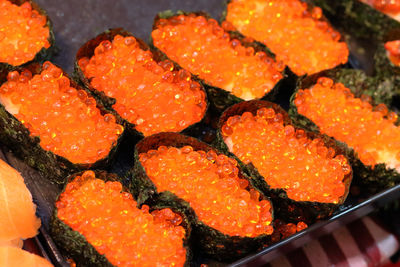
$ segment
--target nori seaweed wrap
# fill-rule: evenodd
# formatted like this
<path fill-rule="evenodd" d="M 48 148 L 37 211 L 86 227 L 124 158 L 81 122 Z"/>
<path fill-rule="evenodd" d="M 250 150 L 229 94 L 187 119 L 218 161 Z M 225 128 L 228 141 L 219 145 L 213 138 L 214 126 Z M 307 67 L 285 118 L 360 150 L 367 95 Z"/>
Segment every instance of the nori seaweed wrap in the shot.
<path fill-rule="evenodd" d="M 222 115 L 219 121 L 216 144 L 219 149 L 228 153 L 238 161 L 251 178 L 253 184 L 266 195 L 270 195 L 274 205 L 274 210 L 276 217 L 291 222 L 305 222 L 309 224 L 328 217 L 344 202 L 348 194 L 352 177 L 352 171 L 345 158 L 343 148 L 331 138 L 307 131 L 300 127 L 294 127 L 287 113 L 279 105 L 265 101 L 250 101 L 237 104 L 226 110 Z"/>
<path fill-rule="evenodd" d="M 138 206 L 127 189 L 123 187 L 116 175 L 101 171 L 85 171 L 68 176 L 68 182 L 59 196 L 55 204 L 55 208 L 50 225 L 51 234 L 56 243 L 76 262 L 77 266 L 116 266 L 135 262 L 139 264 L 158 264 L 150 261 L 157 259 L 159 264 L 174 263 L 178 266 L 188 266 L 191 258 L 191 252 L 188 246 L 191 232 L 191 227 L 184 214 L 178 213 L 162 206 L 154 206 L 150 208 L 145 205 Z M 156 245 L 158 239 L 164 242 L 161 247 Z M 147 253 L 145 245 L 150 246 Z M 123 253 L 117 252 L 119 248 Z M 144 225 L 137 226 L 140 222 Z"/>
<path fill-rule="evenodd" d="M 400 68 L 397 61 L 397 55 L 392 53 L 392 49 L 397 50 L 397 45 L 396 41 L 400 40 L 400 30 L 399 32 L 395 32 L 391 34 L 378 43 L 378 45 L 374 55 L 375 67 L 375 71 L 378 76 L 389 78 L 400 75 Z"/>
<path fill-rule="evenodd" d="M 122 138 L 124 129 L 121 125 L 116 123 L 114 116 L 110 114 L 101 106 L 96 104 L 93 98 L 88 97 L 84 91 L 59 68 L 49 62 L 42 64 L 33 63 L 17 70 L 1 73 L 0 106 L 0 141 L 11 149 L 15 154 L 29 165 L 39 170 L 41 174 L 54 183 L 64 183 L 65 175 L 81 170 L 91 168 L 104 168 L 111 163 L 119 142 Z M 97 147 L 98 151 L 91 151 Z"/>
<path fill-rule="evenodd" d="M 378 41 L 377 47 L 374 56 L 374 69 L 376 77 L 381 80 L 386 81 L 386 86 L 392 97 L 383 103 L 392 106 L 399 107 L 398 103 L 398 99 L 400 95 L 400 74 L 399 57 L 398 50 L 400 42 L 400 30 L 397 29 L 387 33 L 387 35 L 383 37 L 383 39 Z M 379 99 L 376 99 L 378 103 L 383 102 Z"/>
<path fill-rule="evenodd" d="M 129 173 L 132 191 L 139 203 L 158 204 L 162 204 L 173 207 L 186 214 L 193 227 L 193 237 L 194 245 L 201 253 L 216 259 L 230 262 L 269 244 L 270 236 L 273 230 L 272 225 L 272 209 L 270 201 L 249 183 L 246 175 L 237 165 L 236 161 L 222 154 L 210 146 L 193 138 L 175 133 L 161 133 L 144 138 L 136 145 L 134 169 Z M 155 174 L 154 170 L 159 170 L 159 177 Z M 161 171 L 162 167 L 167 169 Z"/>
<path fill-rule="evenodd" d="M 262 44 L 244 36 L 238 32 L 226 28 L 204 12 L 189 12 L 179 11 L 175 13 L 169 10 L 159 13 L 154 20 L 151 41 L 151 48 L 163 57 L 171 60 L 177 65 L 188 70 L 201 81 L 207 92 L 209 100 L 213 108 L 219 113 L 229 106 L 247 99 L 274 99 L 282 81 L 285 76 L 284 71 L 285 67 L 282 62 L 275 62 L 273 54 Z M 169 31 L 174 33 L 167 39 Z"/>
<path fill-rule="evenodd" d="M 367 148 L 378 141 L 380 136 L 386 136 L 382 141 L 387 143 L 394 140 L 386 134 L 391 132 L 396 133 L 398 126 L 398 117 L 396 113 L 390 112 L 386 106 L 382 103 L 378 105 L 374 102 L 374 94 L 368 94 L 372 88 L 365 88 L 365 91 L 357 85 L 364 83 L 356 70 L 340 70 L 338 71 L 330 71 L 303 79 L 291 99 L 291 105 L 289 113 L 295 124 L 299 125 L 313 132 L 321 132 L 321 128 L 308 118 L 298 111 L 298 105 L 304 105 L 306 96 L 308 100 L 308 90 L 315 87 L 319 90 L 326 87 L 325 91 L 331 89 L 335 94 L 335 100 L 328 103 L 338 108 L 337 115 L 327 118 L 322 132 L 337 138 L 340 133 L 340 140 L 337 139 L 346 152 L 352 166 L 354 174 L 353 184 L 360 186 L 364 195 L 378 192 L 385 188 L 389 188 L 400 182 L 400 175 L 396 168 L 396 156 L 393 151 L 387 151 L 388 147 L 382 143 L 382 149 L 387 152 L 380 152 L 378 148 Z M 353 135 L 366 132 L 369 129 L 368 137 L 362 135 L 352 139 L 352 143 L 357 144 L 358 149 L 354 149 L 348 144 L 342 142 L 348 139 L 343 137 L 347 135 L 350 137 Z M 332 107 L 326 108 L 326 102 L 330 91 L 326 91 L 325 101 L 320 101 L 318 105 L 326 110 L 330 111 Z M 343 121 L 347 123 L 327 128 L 328 122 L 334 118 L 337 123 Z M 377 129 L 375 130 L 369 128 L 379 126 L 382 122 L 390 128 L 384 129 Z M 352 121 L 357 126 L 352 130 L 338 130 L 342 127 L 350 127 Z M 340 106 L 342 102 L 348 104 L 348 108 Z M 390 166 L 382 162 L 383 160 L 390 162 Z M 371 115 L 375 119 L 374 123 L 370 120 Z M 326 114 L 316 108 L 315 110 L 322 114 Z M 370 125 L 363 125 L 364 121 Z M 308 109 L 302 108 L 303 112 Z M 361 113 L 354 113 L 355 110 Z M 368 145 L 362 145 L 363 142 Z M 336 101 L 341 101 L 340 104 Z M 365 119 L 362 114 L 365 114 Z M 319 118 L 323 119 L 322 115 Z"/>
<path fill-rule="evenodd" d="M 361 96 L 362 94 L 370 96 L 378 103 L 384 103 L 388 105 L 392 104 L 393 97 L 396 93 L 396 77 L 392 77 L 381 75 L 368 76 L 363 70 L 349 69 L 344 68 L 342 69 L 337 69 L 324 72 L 333 75 L 332 77 L 338 82 L 345 84 L 348 87 L 357 95 Z M 323 72 L 320 76 L 324 75 Z"/>
<path fill-rule="evenodd" d="M 333 24 L 347 33 L 357 38 L 362 38 L 368 40 L 382 40 L 387 34 L 389 32 L 400 27 L 400 23 L 385 14 L 358 0 L 343 0 L 339 1 L 317 0 L 312 0 L 312 3 L 322 8 L 325 14 L 331 22 Z"/>
<path fill-rule="evenodd" d="M 204 88 L 186 71 L 176 66 L 172 62 L 164 60 L 156 54 L 151 52 L 144 42 L 123 29 L 118 28 L 109 30 L 90 40 L 81 47 L 76 55 L 75 74 L 91 94 L 111 112 L 117 117 L 122 120 L 128 129 L 139 139 L 152 134 L 166 131 L 191 133 L 196 126 L 201 123 L 203 118 L 206 113 L 208 105 Z"/>

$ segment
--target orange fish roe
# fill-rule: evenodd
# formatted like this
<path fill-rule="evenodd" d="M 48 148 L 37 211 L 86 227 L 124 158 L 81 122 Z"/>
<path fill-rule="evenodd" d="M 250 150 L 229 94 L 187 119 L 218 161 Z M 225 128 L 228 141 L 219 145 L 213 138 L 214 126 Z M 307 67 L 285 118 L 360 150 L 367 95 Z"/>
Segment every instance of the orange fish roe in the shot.
<path fill-rule="evenodd" d="M 307 224 L 301 221 L 296 224 L 298 225 L 291 223 L 286 223 L 278 219 L 274 221 L 275 230 L 272 236 L 272 242 L 278 242 L 283 239 L 288 237 L 307 228 L 308 226 Z"/>
<path fill-rule="evenodd" d="M 67 185 L 56 204 L 59 219 L 60 219 L 74 230 L 82 234 L 90 244 L 94 246 L 98 252 L 106 257 L 110 263 L 116 266 L 183 266 L 186 260 L 186 250 L 183 246 L 183 240 L 185 236 L 185 230 L 181 225 L 183 218 L 169 209 L 157 210 L 150 213 L 148 206 L 144 205 L 139 209 L 136 202 L 129 193 L 123 192 L 121 182 L 106 182 L 96 178 L 93 171 L 87 171 Z"/>
<path fill-rule="evenodd" d="M 151 150 L 138 156 L 148 176 L 156 186 L 159 192 L 169 191 L 188 202 L 194 210 L 200 220 L 207 225 L 228 235 L 254 237 L 264 234 L 270 235 L 273 231 L 271 224 L 272 219 L 270 202 L 266 200 L 259 200 L 260 194 L 255 189 L 246 190 L 249 181 L 237 177 L 239 171 L 236 161 L 222 154 L 218 155 L 212 150 L 208 152 L 200 151 L 194 151 L 190 145 L 181 148 L 160 146 L 157 150 Z"/>
<path fill-rule="evenodd" d="M 396 41 L 392 41 L 386 42 L 384 46 L 387 52 L 387 55 L 390 61 L 396 66 L 400 66 L 400 40 L 394 40 Z"/>
<path fill-rule="evenodd" d="M 360 160 L 366 165 L 374 166 L 379 163 L 385 163 L 390 167 L 400 170 L 400 128 L 394 124 L 398 116 L 393 112 L 389 112 L 387 107 L 383 103 L 372 108 L 368 97 L 358 98 L 354 97 L 350 90 L 340 83 L 335 83 L 329 78 L 321 77 L 313 87 L 307 90 L 299 90 L 294 101 L 299 113 L 309 118 L 319 127 L 321 132 L 333 137 L 340 141 L 344 142 L 354 149 L 357 153 Z"/>
<path fill-rule="evenodd" d="M 217 21 L 213 19 L 208 19 L 203 16 L 192 15 L 182 15 L 176 16 L 169 19 L 160 19 L 157 24 L 156 28 L 152 33 L 154 45 L 164 52 L 173 60 L 211 85 L 221 88 L 232 93 L 236 96 L 243 99 L 248 100 L 262 97 L 269 92 L 282 77 L 281 72 L 285 65 L 276 63 L 264 52 L 255 52 L 253 47 L 246 48 L 242 45 L 239 40 L 230 38 L 228 33 L 223 28 L 219 26 Z"/>
<path fill-rule="evenodd" d="M 171 61 L 162 61 L 158 63 L 154 60 L 151 52 L 142 50 L 134 37 L 124 37 L 117 35 L 112 42 L 104 41 L 95 49 L 94 56 L 89 59 L 84 57 L 79 60 L 79 65 L 87 78 L 91 79 L 91 84 L 96 90 L 103 91 L 108 96 L 116 99 L 116 104 L 112 106 L 123 118 L 134 124 L 136 129 L 146 136 L 156 133 L 166 131 L 179 132 L 191 125 L 200 121 L 206 112 L 206 97 L 199 84 L 191 79 L 190 73 L 184 70 L 175 71 Z"/>
<path fill-rule="evenodd" d="M 260 108 L 255 117 L 249 112 L 245 112 L 240 116 L 231 116 L 222 127 L 222 133 L 230 151 L 246 164 L 252 163 L 271 188 L 281 188 L 285 190 L 289 198 L 298 201 L 310 201 L 328 203 L 338 203 L 339 199 L 345 193 L 345 186 L 343 182 L 344 176 L 352 171 L 344 155 L 335 155 L 334 148 L 327 148 L 321 139 L 317 138 L 313 140 L 308 139 L 304 131 L 300 129 L 296 129 L 291 125 L 284 125 L 281 114 L 276 114 L 272 108 Z"/>
<path fill-rule="evenodd" d="M 94 98 L 88 96 L 84 90 L 78 90 L 70 85 L 70 80 L 64 75 L 62 70 L 49 62 L 44 62 L 41 73 L 33 76 L 31 72 L 27 70 L 10 72 L 5 83 L 0 88 L 0 103 L 4 105 L 8 112 L 12 114 L 29 129 L 31 136 L 39 136 L 41 147 L 58 155 L 66 158 L 73 163 L 93 163 L 107 156 L 123 130 L 121 125 L 116 124 L 114 115 L 109 114 L 102 116 Z"/>
<path fill-rule="evenodd" d="M 0 62 L 6 63 L 17 66 L 32 60 L 39 51 L 43 48 L 49 48 L 50 44 L 48 40 L 50 34 L 49 29 L 46 25 L 47 21 L 46 17 L 33 10 L 31 5 L 28 1 L 19 6 L 13 4 L 9 1 L 5 0 L 0 0 L 0 52 Z"/>
<path fill-rule="evenodd" d="M 238 30 L 244 34 L 262 42 L 276 54 L 276 59 L 281 60 L 290 67 L 292 71 L 298 75 L 311 74 L 316 73 L 323 70 L 332 68 L 340 64 L 347 62 L 349 52 L 347 46 L 344 42 L 340 42 L 340 34 L 333 29 L 328 23 L 322 20 L 322 10 L 317 6 L 309 13 L 307 5 L 299 0 L 287 0 L 283 1 L 275 0 L 233 0 L 228 4 L 226 21 L 235 26 Z"/>

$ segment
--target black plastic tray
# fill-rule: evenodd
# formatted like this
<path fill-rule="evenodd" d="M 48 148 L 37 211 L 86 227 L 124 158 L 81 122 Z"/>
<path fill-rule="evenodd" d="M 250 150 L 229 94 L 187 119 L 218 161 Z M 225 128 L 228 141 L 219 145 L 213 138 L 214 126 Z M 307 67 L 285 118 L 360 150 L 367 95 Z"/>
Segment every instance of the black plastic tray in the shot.
<path fill-rule="evenodd" d="M 75 54 L 81 45 L 98 34 L 109 28 L 122 27 L 131 32 L 136 36 L 145 40 L 149 38 L 153 19 L 156 13 L 167 9 L 193 11 L 203 10 L 211 14 L 214 18 L 219 19 L 225 7 L 225 0 L 149 0 L 145 1 L 139 0 L 71 0 L 67 1 L 37 0 L 40 5 L 46 10 L 53 21 L 57 45 L 60 49 L 59 54 L 54 58 L 54 62 L 64 68 L 67 72 L 72 73 Z M 230 265 L 233 266 L 260 266 L 276 257 L 301 246 L 305 243 L 320 236 L 331 232 L 340 226 L 350 222 L 367 214 L 387 202 L 400 198 L 400 185 L 397 186 L 365 199 L 350 195 L 339 211 L 330 219 L 312 225 L 305 230 L 279 242 L 255 254 L 242 259 Z M 21 172 L 38 206 L 38 213 L 42 220 L 43 224 L 38 235 L 35 239 L 39 250 L 43 256 L 51 260 L 55 266 L 69 266 L 65 258 L 54 243 L 48 233 L 48 222 L 53 210 L 53 204 L 60 190 L 57 186 L 49 183 L 34 170 L 28 167 L 8 152 L 6 147 L 0 145 L 0 158 L 4 158 L 10 164 Z M 133 164 L 133 150 L 134 140 L 127 140 L 118 153 L 116 162 L 109 171 L 124 174 Z M 354 52 L 349 63 L 354 67 L 361 67 L 368 70 L 372 64 Z M 195 258 L 194 265 L 205 263 L 212 265 L 225 265 L 204 258 L 200 255 Z M 287 107 L 288 96 L 283 93 L 281 106 Z M 356 51 L 358 46 L 355 41 L 352 51 Z"/>
<path fill-rule="evenodd" d="M 269 247 L 258 253 L 251 255 L 230 265 L 232 266 L 262 266 L 277 256 L 282 255 L 296 248 L 298 248 L 310 241 L 316 239 L 320 236 L 330 233 L 334 230 L 357 219 L 362 217 L 375 210 L 385 204 L 396 199 L 400 199 L 400 185 L 398 185 L 373 196 L 358 204 L 351 201 L 346 201 L 340 211 L 340 212 L 335 215 L 328 220 L 319 222 L 312 225 L 308 228 L 277 243 Z"/>

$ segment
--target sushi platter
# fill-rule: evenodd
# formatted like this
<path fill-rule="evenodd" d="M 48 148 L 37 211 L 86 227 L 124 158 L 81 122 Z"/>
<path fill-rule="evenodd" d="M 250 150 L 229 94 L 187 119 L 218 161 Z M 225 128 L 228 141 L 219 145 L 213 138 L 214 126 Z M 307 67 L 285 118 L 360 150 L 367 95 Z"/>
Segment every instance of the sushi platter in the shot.
<path fill-rule="evenodd" d="M 400 25 L 394 12 L 400 11 L 400 3 L 385 8 L 372 1 L 290 0 L 286 1 L 248 0 L 155 0 L 149 1 L 131 0 L 72 0 L 59 2 L 48 0 L 0 0 L 0 66 L 0 190 L 0 203 L 5 203 L 7 218 L 0 225 L 22 218 L 25 223 L 15 223 L 15 235 L 0 230 L 0 250 L 7 250 L 10 259 L 19 257 L 49 266 L 107 266 L 261 266 L 282 255 L 400 198 Z M 21 216 L 16 208 L 12 189 L 22 191 Z"/>

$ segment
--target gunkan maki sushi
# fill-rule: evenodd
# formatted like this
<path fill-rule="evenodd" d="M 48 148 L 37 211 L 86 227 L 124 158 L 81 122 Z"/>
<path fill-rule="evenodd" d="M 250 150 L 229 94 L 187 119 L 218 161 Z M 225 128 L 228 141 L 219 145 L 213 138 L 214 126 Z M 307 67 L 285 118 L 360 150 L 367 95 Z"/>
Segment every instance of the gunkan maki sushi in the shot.
<path fill-rule="evenodd" d="M 101 172 L 85 171 L 85 172 L 72 175 L 69 182 L 55 203 L 56 208 L 51 223 L 51 232 L 54 239 L 74 260 L 80 266 L 183 266 L 188 263 L 189 250 L 186 246 L 189 233 L 185 228 L 186 222 L 182 216 L 168 208 L 151 210 L 145 205 L 138 207 L 131 194 L 126 191 L 114 175 Z"/>
<path fill-rule="evenodd" d="M 49 62 L 45 62 L 43 65 L 32 64 L 23 69 L 8 72 L 6 80 L 0 87 L 0 140 L 30 165 L 39 169 L 44 175 L 54 178 L 58 182 L 62 182 L 62 173 L 73 172 L 80 168 L 97 167 L 104 167 L 109 161 L 125 128 L 116 122 L 116 118 L 97 107 L 95 99 L 91 97 L 71 80 L 66 75 L 63 70 Z"/>
<path fill-rule="evenodd" d="M 166 203 L 186 212 L 193 226 L 193 240 L 201 252 L 214 258 L 226 261 L 231 261 L 256 250 L 268 244 L 269 238 L 273 231 L 272 223 L 272 207 L 270 201 L 251 185 L 235 160 L 217 151 L 213 148 L 193 138 L 173 133 L 162 133 L 144 138 L 136 145 L 135 156 L 138 160 L 135 164 L 135 173 L 132 189 L 141 199 L 156 203 Z"/>
<path fill-rule="evenodd" d="M 169 58 L 198 77 L 205 83 L 210 95 L 217 95 L 208 98 L 219 98 L 215 90 L 228 92 L 234 103 L 243 100 L 257 99 L 268 96 L 283 77 L 282 72 L 285 66 L 282 62 L 276 62 L 261 45 L 247 40 L 242 36 L 235 34 L 231 35 L 221 27 L 217 21 L 202 13 L 180 13 L 173 15 L 166 13 L 160 13 L 155 20 L 152 33 L 152 44 Z"/>
<path fill-rule="evenodd" d="M 341 36 L 324 18 L 321 8 L 317 7 L 312 7 L 306 3 L 299 0 L 280 1 L 278 0 L 271 1 L 255 0 L 232 0 L 228 2 L 225 20 L 236 28 L 241 33 L 263 43 L 275 54 L 278 61 L 282 61 L 297 75 L 311 74 L 336 67 L 347 62 L 349 52 L 346 43 L 341 40 Z"/>
<path fill-rule="evenodd" d="M 304 221 L 308 223 L 331 215 L 338 205 L 343 203 L 347 196 L 352 174 L 352 170 L 347 159 L 329 138 L 308 133 L 301 128 L 296 128 L 291 124 L 288 114 L 275 104 L 264 101 L 251 101 L 240 103 L 226 110 L 220 120 L 220 145 L 239 158 L 251 175 L 260 190 L 267 194 L 272 194 L 276 215 L 291 221 Z"/>
<path fill-rule="evenodd" d="M 0 23 L 1 27 L 0 36 L 0 65 L 1 69 L 10 69 L 22 65 L 35 59 L 42 59 L 48 55 L 54 43 L 54 37 L 51 30 L 51 23 L 45 12 L 35 2 L 28 0 L 0 0 Z"/>
<path fill-rule="evenodd" d="M 355 96 L 350 89 L 341 83 L 338 83 L 327 77 L 319 77 L 317 82 L 304 88 L 300 88 L 293 97 L 292 112 L 297 121 L 325 134 L 333 137 L 339 141 L 344 143 L 356 153 L 350 159 L 359 182 L 365 185 L 369 185 L 368 190 L 379 189 L 390 187 L 400 182 L 400 129 L 397 123 L 399 115 L 390 111 L 385 104 L 374 104 L 368 95 Z"/>
<path fill-rule="evenodd" d="M 76 70 L 79 76 L 84 83 L 102 102 L 108 108 L 125 121 L 129 125 L 129 129 L 134 129 L 142 135 L 146 136 L 163 131 L 179 132 L 201 121 L 206 112 L 207 106 L 206 95 L 201 85 L 193 79 L 188 71 L 176 68 L 172 62 L 167 60 L 160 60 L 150 51 L 145 43 L 122 29 L 113 29 L 98 36 L 84 45 L 78 52 Z"/>

